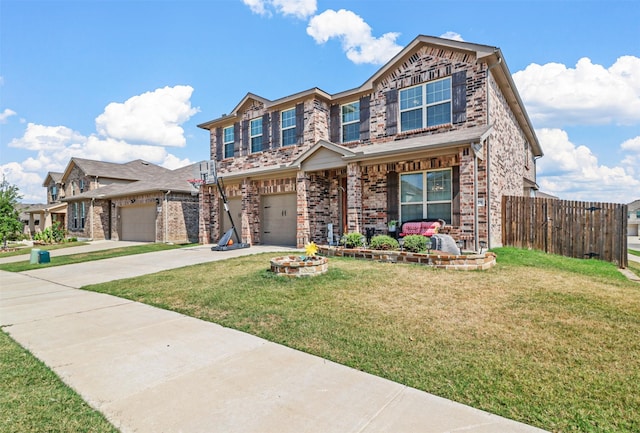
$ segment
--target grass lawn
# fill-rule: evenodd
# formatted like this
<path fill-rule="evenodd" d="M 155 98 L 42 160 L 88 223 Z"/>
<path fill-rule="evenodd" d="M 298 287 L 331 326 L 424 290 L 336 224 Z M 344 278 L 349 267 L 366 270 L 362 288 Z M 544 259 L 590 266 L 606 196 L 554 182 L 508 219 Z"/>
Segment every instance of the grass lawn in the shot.
<path fill-rule="evenodd" d="M 59 244 L 45 245 L 36 245 L 32 247 L 25 246 L 23 245 L 16 250 L 10 251 L 0 251 L 0 258 L 29 254 L 33 248 L 49 251 L 66 248 L 80 246 L 89 244 L 87 242 L 77 241 L 75 242 L 67 242 Z"/>
<path fill-rule="evenodd" d="M 118 433 L 116 429 L 99 413 L 87 405 L 82 398 L 60 381 L 60 379 L 43 364 L 11 339 L 4 332 L 0 331 L 0 432 L 93 433 Z"/>
<path fill-rule="evenodd" d="M 403 264 L 385 264 L 345 258 L 331 258 L 329 273 L 310 279 L 283 279 L 267 271 L 270 253 L 193 266 L 142 277 L 91 286 L 87 289 L 111 294 L 176 311 L 231 327 L 453 400 L 555 432 L 640 432 L 640 303 L 640 285 L 627 280 L 613 265 L 595 260 L 580 260 L 509 248 L 497 249 L 498 265 L 489 271 L 457 272 Z"/>
<path fill-rule="evenodd" d="M 123 256 L 173 249 L 185 247 L 189 245 L 168 244 L 160 243 L 150 243 L 148 244 L 136 245 L 91 252 L 68 255 L 52 257 L 50 263 L 31 264 L 29 257 L 24 261 L 0 264 L 0 270 L 15 272 L 20 272 L 28 270 L 85 262 Z"/>

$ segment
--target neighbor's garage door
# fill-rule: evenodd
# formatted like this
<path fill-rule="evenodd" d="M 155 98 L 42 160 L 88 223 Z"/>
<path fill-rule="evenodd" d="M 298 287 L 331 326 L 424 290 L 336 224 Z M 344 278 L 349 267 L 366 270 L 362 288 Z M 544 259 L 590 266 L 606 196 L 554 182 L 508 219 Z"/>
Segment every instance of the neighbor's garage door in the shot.
<path fill-rule="evenodd" d="M 156 205 L 148 205 L 124 207 L 120 208 L 121 226 L 121 240 L 132 241 L 143 241 L 156 242 Z"/>
<path fill-rule="evenodd" d="M 295 192 L 294 194 L 286 194 L 262 196 L 262 216 L 261 220 L 262 226 L 262 243 L 276 245 L 296 245 L 297 223 L 297 200 Z"/>
<path fill-rule="evenodd" d="M 232 199 L 228 199 L 228 205 L 238 236 L 241 236 L 242 216 L 242 202 L 241 198 L 234 198 Z M 220 236 L 233 227 L 232 226 L 229 217 L 223 206 L 222 201 L 220 205 L 221 219 L 221 231 Z M 235 234 L 232 239 L 235 241 Z"/>

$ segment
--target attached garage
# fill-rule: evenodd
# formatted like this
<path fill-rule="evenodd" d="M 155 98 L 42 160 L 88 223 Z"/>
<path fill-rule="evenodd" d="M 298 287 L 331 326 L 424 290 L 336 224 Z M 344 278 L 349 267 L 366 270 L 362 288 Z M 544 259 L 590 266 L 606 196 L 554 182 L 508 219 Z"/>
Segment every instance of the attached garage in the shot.
<path fill-rule="evenodd" d="M 121 232 L 120 239 L 124 241 L 141 241 L 156 242 L 156 207 L 153 203 L 149 205 L 120 207 L 120 216 Z"/>
<path fill-rule="evenodd" d="M 297 237 L 297 197 L 295 193 L 289 194 L 267 195 L 261 197 L 262 213 L 261 217 L 262 231 L 261 243 L 275 245 L 296 245 Z"/>
<path fill-rule="evenodd" d="M 237 231 L 239 236 L 241 234 L 242 212 L 242 202 L 241 198 L 234 198 L 232 199 L 228 199 L 227 203 Z M 221 220 L 221 230 L 220 237 L 230 229 L 232 228 L 232 225 L 228 215 L 224 208 L 222 200 L 220 204 Z M 235 241 L 235 234 L 233 238 Z"/>

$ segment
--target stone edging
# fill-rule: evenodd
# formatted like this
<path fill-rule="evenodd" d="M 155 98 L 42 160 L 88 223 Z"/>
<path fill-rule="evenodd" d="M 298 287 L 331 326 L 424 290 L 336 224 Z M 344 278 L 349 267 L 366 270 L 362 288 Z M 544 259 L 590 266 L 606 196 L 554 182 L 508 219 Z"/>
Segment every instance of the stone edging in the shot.
<path fill-rule="evenodd" d="M 458 255 L 453 255 L 435 251 L 429 254 L 415 253 L 409 252 L 372 250 L 362 248 L 350 249 L 338 247 L 322 246 L 318 246 L 318 253 L 328 257 L 349 257 L 393 263 L 412 263 L 426 265 L 441 269 L 458 270 L 486 270 L 492 268 L 496 263 L 496 254 L 492 252 L 486 252 L 482 254 Z"/>

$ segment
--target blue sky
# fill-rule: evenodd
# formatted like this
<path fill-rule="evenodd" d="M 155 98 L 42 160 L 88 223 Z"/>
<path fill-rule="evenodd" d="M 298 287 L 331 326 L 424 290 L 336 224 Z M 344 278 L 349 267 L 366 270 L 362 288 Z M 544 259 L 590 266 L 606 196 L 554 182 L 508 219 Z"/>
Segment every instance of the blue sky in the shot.
<path fill-rule="evenodd" d="M 122 163 L 139 158 L 174 169 L 209 157 L 209 134 L 195 126 L 231 111 L 248 91 L 272 100 L 315 87 L 334 94 L 361 85 L 391 57 L 418 35 L 442 36 L 501 48 L 546 155 L 538 163 L 538 182 L 542 190 L 565 199 L 627 203 L 640 198 L 640 1 L 559 1 L 301 0 L 108 0 L 43 1 L 25 0 L 1 0 L 0 5 L 0 169 L 9 182 L 18 186 L 25 202 L 45 202 L 43 181 L 48 171 L 63 171 L 72 156 Z"/>

